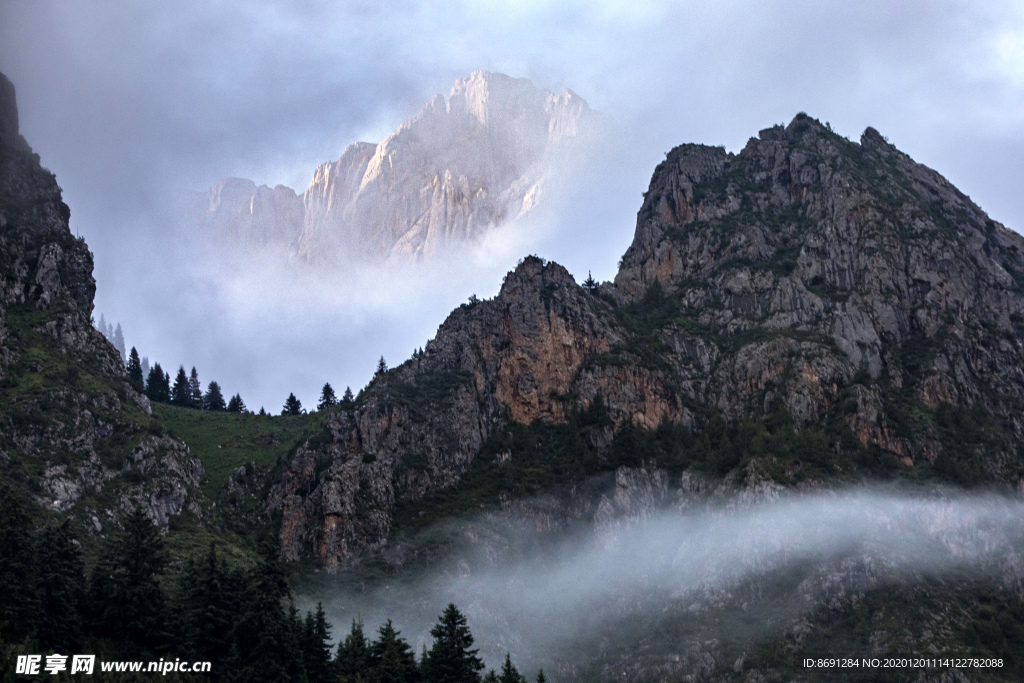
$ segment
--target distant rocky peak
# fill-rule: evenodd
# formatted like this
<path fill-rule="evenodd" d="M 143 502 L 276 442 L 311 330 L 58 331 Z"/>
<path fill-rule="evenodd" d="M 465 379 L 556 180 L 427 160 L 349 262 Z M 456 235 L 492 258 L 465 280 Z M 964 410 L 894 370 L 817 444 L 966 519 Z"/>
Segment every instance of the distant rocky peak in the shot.
<path fill-rule="evenodd" d="M 301 199 L 279 189 L 257 188 L 253 182 L 227 178 L 210 190 L 201 220 L 206 233 L 224 237 L 242 249 L 270 246 L 300 260 L 331 264 L 347 258 L 426 257 L 444 251 L 449 243 L 473 241 L 489 231 L 525 215 L 542 202 L 550 174 L 579 152 L 573 141 L 582 139 L 590 117 L 590 108 L 580 96 L 567 89 L 558 95 L 538 87 L 526 79 L 478 70 L 454 83 L 447 101 L 439 94 L 379 144 L 360 142 L 348 146 L 338 160 L 319 165 Z"/>

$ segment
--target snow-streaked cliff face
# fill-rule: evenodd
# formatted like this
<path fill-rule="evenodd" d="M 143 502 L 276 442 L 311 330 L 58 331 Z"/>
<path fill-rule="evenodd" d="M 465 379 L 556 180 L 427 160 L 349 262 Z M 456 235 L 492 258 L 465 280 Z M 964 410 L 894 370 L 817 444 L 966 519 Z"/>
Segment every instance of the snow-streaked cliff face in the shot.
<path fill-rule="evenodd" d="M 455 82 L 447 101 L 439 94 L 380 144 L 358 142 L 349 146 L 337 161 L 320 164 L 302 198 L 280 186 L 273 189 L 236 179 L 223 180 L 211 189 L 203 208 L 203 224 L 212 235 L 246 247 L 278 243 L 305 261 L 329 262 L 338 258 L 427 257 L 444 252 L 446 243 L 471 240 L 534 209 L 542 199 L 553 168 L 568 162 L 587 127 L 590 109 L 585 101 L 567 88 L 560 96 L 536 87 L 528 80 L 479 71 Z"/>

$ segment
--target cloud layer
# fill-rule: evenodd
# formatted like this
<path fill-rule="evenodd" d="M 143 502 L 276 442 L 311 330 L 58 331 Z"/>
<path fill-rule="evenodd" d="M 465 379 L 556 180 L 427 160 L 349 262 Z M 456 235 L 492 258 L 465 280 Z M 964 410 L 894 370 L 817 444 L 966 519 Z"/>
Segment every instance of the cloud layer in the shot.
<path fill-rule="evenodd" d="M 97 309 L 123 324 L 129 343 L 166 366 L 193 365 L 254 405 L 275 408 L 291 390 L 310 403 L 323 381 L 358 387 L 368 379 L 381 353 L 394 363 L 425 342 L 447 311 L 471 294 L 494 294 L 503 273 L 530 250 L 562 263 L 577 275 L 609 279 L 632 236 L 634 215 L 655 164 L 677 143 L 702 142 L 738 150 L 757 130 L 805 111 L 853 138 L 871 124 L 916 159 L 940 170 L 993 216 L 1016 230 L 1024 229 L 1024 201 L 1017 190 L 1024 162 L 1024 10 L 1009 3 L 932 2 L 836 4 L 808 2 L 477 2 L 445 3 L 192 2 L 79 4 L 44 0 L 0 5 L 0 67 L 18 88 L 23 131 L 65 190 L 74 229 L 85 236 L 96 256 Z M 231 274 L 210 272 L 201 249 L 178 232 L 176 204 L 188 190 L 202 190 L 226 175 L 303 189 L 317 163 L 334 159 L 357 138 L 377 142 L 437 93 L 477 68 L 527 77 L 554 92 L 570 86 L 602 113 L 614 135 L 547 217 L 548 227 L 470 261 L 458 277 L 432 281 L 420 271 L 359 280 L 349 293 L 271 279 L 278 289 L 270 298 L 252 295 Z M 334 274 L 329 285 L 339 291 L 354 281 Z"/>

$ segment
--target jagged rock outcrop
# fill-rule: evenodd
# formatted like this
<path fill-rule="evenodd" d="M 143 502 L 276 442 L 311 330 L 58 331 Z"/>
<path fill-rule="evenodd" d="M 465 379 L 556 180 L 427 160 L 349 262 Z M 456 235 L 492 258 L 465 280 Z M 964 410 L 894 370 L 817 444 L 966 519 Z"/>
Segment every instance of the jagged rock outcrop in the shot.
<path fill-rule="evenodd" d="M 584 100 L 566 88 L 559 96 L 536 87 L 528 80 L 480 71 L 455 82 L 447 101 L 439 94 L 380 144 L 357 142 L 349 146 L 338 160 L 319 165 L 302 197 L 280 185 L 272 189 L 239 179 L 224 179 L 212 188 L 196 210 L 204 232 L 249 247 L 278 243 L 307 261 L 329 262 L 339 255 L 380 258 L 388 255 L 429 256 L 444 250 L 444 244 L 469 240 L 530 211 L 541 201 L 551 168 L 572 158 L 573 146 L 588 126 L 590 110 Z"/>
<path fill-rule="evenodd" d="M 470 303 L 453 312 L 421 354 L 372 382 L 356 406 L 333 414 L 325 443 L 306 445 L 288 465 L 271 501 L 283 510 L 282 549 L 288 557 L 312 555 L 331 563 L 347 558 L 356 547 L 386 539 L 393 507 L 459 482 L 486 440 L 512 422 L 565 422 L 600 399 L 612 426 L 673 424 L 701 436 L 715 415 L 728 422 L 762 418 L 783 408 L 798 430 L 821 430 L 825 451 L 847 458 L 839 468 L 854 477 L 861 462 L 888 456 L 908 468 L 926 466 L 958 478 L 981 476 L 1019 486 L 1024 461 L 1024 238 L 992 220 L 937 173 L 912 161 L 869 128 L 857 145 L 801 113 L 789 125 L 764 130 L 738 154 L 699 145 L 678 146 L 656 170 L 638 216 L 636 234 L 615 280 L 588 293 L 563 268 L 531 256 L 509 275 L 495 300 Z M 732 475 L 754 501 L 778 495 L 776 478 L 799 479 L 799 456 L 794 462 L 754 461 Z M 600 459 L 612 440 L 611 426 L 587 432 L 587 443 Z M 875 456 L 841 456 L 857 449 Z"/>
<path fill-rule="evenodd" d="M 196 502 L 202 468 L 179 439 L 146 435 L 151 413 L 149 400 L 130 385 L 118 351 L 92 325 L 94 287 L 92 256 L 83 240 L 72 236 L 68 226 L 70 212 L 52 173 L 44 169 L 19 132 L 14 86 L 0 74 L 0 450 L 0 470 L 6 480 L 26 486 L 43 507 L 70 513 L 88 531 L 93 529 L 95 512 L 107 519 L 119 519 L 126 500 L 142 504 L 152 518 L 165 527 L 170 518 Z"/>

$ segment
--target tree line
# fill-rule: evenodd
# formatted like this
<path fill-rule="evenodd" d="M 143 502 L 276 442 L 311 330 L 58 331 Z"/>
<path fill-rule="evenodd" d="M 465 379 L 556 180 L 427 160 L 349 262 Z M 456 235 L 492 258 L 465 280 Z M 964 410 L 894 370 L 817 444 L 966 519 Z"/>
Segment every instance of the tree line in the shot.
<path fill-rule="evenodd" d="M 241 396 L 237 393 L 227 401 L 218 382 L 211 381 L 204 392 L 200 383 L 196 367 L 192 367 L 190 374 L 186 374 L 184 365 L 180 366 L 172 386 L 170 376 L 156 361 L 144 376 L 144 369 L 136 348 L 132 347 L 129 353 L 126 368 L 130 383 L 139 391 L 144 392 L 150 400 L 195 409 L 244 413 L 248 410 Z"/>
<path fill-rule="evenodd" d="M 0 484 L 0 671 L 13 671 L 17 654 L 100 654 L 107 660 L 174 658 L 212 662 L 212 678 L 224 681 L 318 683 L 527 683 L 507 656 L 500 672 L 486 673 L 464 615 L 450 603 L 431 632 L 433 642 L 418 659 L 389 619 L 372 640 L 365 636 L 362 621 L 355 620 L 348 635 L 332 648 L 330 624 L 321 605 L 303 615 L 295 606 L 274 546 L 266 545 L 257 564 L 247 569 L 229 565 L 212 544 L 206 553 L 174 566 L 158 529 L 141 509 L 136 509 L 123 520 L 123 528 L 102 541 L 93 567 L 87 573 L 80 545 L 72 535 L 69 521 L 34 530 L 25 505 L 11 488 Z"/>

